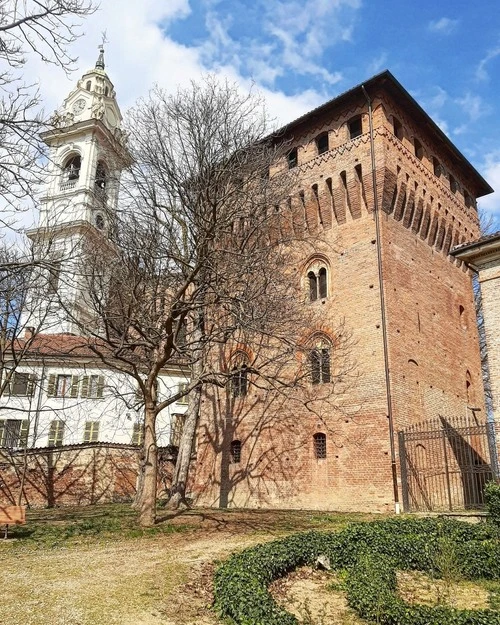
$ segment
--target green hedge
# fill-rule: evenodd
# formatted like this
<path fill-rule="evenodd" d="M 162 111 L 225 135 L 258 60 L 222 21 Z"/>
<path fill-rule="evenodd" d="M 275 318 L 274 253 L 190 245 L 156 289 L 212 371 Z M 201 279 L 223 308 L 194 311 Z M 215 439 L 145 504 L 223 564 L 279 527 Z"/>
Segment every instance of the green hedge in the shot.
<path fill-rule="evenodd" d="M 441 576 L 443 564 L 439 557 L 444 545 L 449 552 L 451 546 L 453 560 L 461 576 L 467 579 L 500 579 L 500 546 L 496 529 L 488 524 L 476 525 L 440 519 L 409 519 L 393 518 L 377 522 L 353 524 L 338 533 L 311 532 L 299 534 L 248 549 L 229 558 L 216 572 L 214 582 L 215 606 L 220 615 L 239 625 L 297 625 L 297 619 L 275 603 L 268 590 L 271 582 L 299 566 L 314 563 L 319 554 L 325 554 L 329 557 L 333 569 L 343 569 L 348 571 L 346 584 L 349 604 L 364 618 L 393 625 L 500 625 L 499 613 L 491 610 L 475 611 L 454 609 L 443 607 L 412 606 L 402 601 L 396 593 L 396 569 L 425 571 L 435 576 Z"/>
<path fill-rule="evenodd" d="M 488 512 L 490 516 L 489 519 L 495 526 L 500 527 L 500 484 L 496 482 L 492 481 L 486 484 L 484 491 L 485 500 Z"/>

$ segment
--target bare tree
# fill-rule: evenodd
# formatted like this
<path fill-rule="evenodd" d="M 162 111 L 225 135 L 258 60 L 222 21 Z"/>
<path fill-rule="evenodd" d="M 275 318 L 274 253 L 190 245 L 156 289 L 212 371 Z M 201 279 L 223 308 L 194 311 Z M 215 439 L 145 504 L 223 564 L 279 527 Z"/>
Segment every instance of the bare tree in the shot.
<path fill-rule="evenodd" d="M 45 123 L 40 111 L 41 97 L 36 85 L 25 83 L 22 73 L 32 56 L 37 55 L 43 62 L 57 65 L 67 72 L 72 69 L 75 61 L 69 53 L 69 45 L 80 35 L 78 20 L 92 13 L 95 8 L 92 0 L 6 0 L 0 3 L 0 60 L 3 64 L 0 77 L 0 196 L 4 205 L 18 210 L 26 198 L 32 198 L 38 183 L 42 181 L 44 170 L 40 158 L 43 153 L 43 144 L 38 136 Z M 2 223 L 12 225 L 14 220 L 4 217 Z"/>
<path fill-rule="evenodd" d="M 294 187 L 293 172 L 280 172 L 276 165 L 288 149 L 276 138 L 268 138 L 268 122 L 261 100 L 253 94 L 241 95 L 236 86 L 208 79 L 170 97 L 157 89 L 131 112 L 128 123 L 129 147 L 134 162 L 123 183 L 120 207 L 106 238 L 89 241 L 83 265 L 86 269 L 85 301 L 89 311 L 86 327 L 87 343 L 106 365 L 134 377 L 144 408 L 143 457 L 136 503 L 139 522 L 145 526 L 155 523 L 158 456 L 156 422 L 160 412 L 183 396 L 189 394 L 189 407 L 181 438 L 172 488 L 172 506 L 183 501 L 198 416 L 201 390 L 207 384 L 223 387 L 241 382 L 243 375 L 251 377 L 252 383 L 280 393 L 292 391 L 314 409 L 316 397 L 307 397 L 297 389 L 310 373 L 309 360 L 297 368 L 297 351 L 304 351 L 304 327 L 314 327 L 314 322 L 304 314 L 296 270 L 296 241 L 309 245 L 291 200 Z M 164 389 L 161 382 L 165 366 L 176 362 L 188 372 L 189 382 L 181 388 Z M 244 372 L 230 355 L 242 351 L 247 355 Z"/>

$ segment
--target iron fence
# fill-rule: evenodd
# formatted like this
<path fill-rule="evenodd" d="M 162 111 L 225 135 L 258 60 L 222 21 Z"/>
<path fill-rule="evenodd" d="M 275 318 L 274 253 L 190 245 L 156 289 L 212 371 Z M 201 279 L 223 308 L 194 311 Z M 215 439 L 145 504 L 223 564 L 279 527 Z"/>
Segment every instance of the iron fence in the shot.
<path fill-rule="evenodd" d="M 398 433 L 403 503 L 404 511 L 455 511 L 471 509 L 481 509 L 484 505 L 484 484 L 498 476 L 498 465 L 495 426 L 492 422 L 471 424 L 470 420 L 441 418 L 416 425 Z"/>

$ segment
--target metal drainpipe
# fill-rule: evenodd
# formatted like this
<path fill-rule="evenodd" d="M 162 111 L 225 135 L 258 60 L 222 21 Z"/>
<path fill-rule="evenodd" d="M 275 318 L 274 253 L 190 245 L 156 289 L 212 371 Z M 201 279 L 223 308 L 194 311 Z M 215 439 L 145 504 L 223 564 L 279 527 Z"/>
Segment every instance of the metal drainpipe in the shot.
<path fill-rule="evenodd" d="M 394 499 L 394 507 L 396 515 L 400 513 L 399 492 L 397 478 L 397 470 L 395 444 L 394 437 L 394 426 L 389 366 L 388 347 L 387 329 L 382 262 L 381 235 L 380 230 L 379 211 L 376 180 L 375 155 L 374 143 L 373 120 L 372 103 L 363 84 L 361 88 L 368 104 L 371 160 L 372 176 L 372 181 L 374 196 L 374 214 L 376 230 L 376 234 L 379 288 L 383 341 L 386 395 L 389 426 L 391 465 Z"/>

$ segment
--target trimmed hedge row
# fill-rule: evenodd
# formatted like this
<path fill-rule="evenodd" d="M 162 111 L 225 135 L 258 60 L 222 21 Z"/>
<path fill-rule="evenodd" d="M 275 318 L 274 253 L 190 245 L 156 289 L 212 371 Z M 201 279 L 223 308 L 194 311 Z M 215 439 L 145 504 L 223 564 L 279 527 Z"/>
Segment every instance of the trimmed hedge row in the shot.
<path fill-rule="evenodd" d="M 268 590 L 271 582 L 299 566 L 313 564 L 320 554 L 328 555 L 333 569 L 344 569 L 348 571 L 346 584 L 349 604 L 363 617 L 388 625 L 500 625 L 500 613 L 490 610 L 456 610 L 444 607 L 409 606 L 397 596 L 395 569 L 426 571 L 435 576 L 440 576 L 440 561 L 436 556 L 441 552 L 443 544 L 452 545 L 455 560 L 462 576 L 467 579 L 485 578 L 500 579 L 500 545 L 496 528 L 490 525 L 476 525 L 440 519 L 393 519 L 351 525 L 339 533 L 307 532 L 253 547 L 231 557 L 216 571 L 214 583 L 215 606 L 220 615 L 240 625 L 297 625 L 297 619 L 275 603 Z"/>

